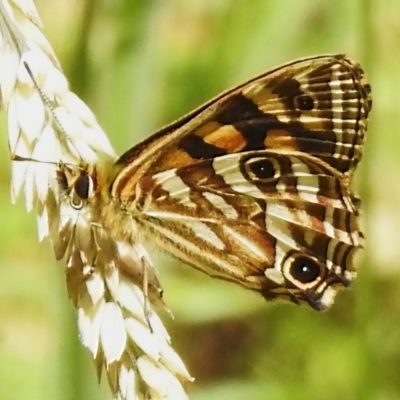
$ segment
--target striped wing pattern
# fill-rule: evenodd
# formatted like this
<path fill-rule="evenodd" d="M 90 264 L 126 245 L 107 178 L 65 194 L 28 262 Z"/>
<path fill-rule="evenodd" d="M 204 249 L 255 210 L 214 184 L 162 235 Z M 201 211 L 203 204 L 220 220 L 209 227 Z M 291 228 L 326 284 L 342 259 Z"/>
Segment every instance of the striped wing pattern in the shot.
<path fill-rule="evenodd" d="M 348 285 L 355 277 L 353 258 L 355 253 L 362 245 L 362 234 L 358 226 L 359 202 L 352 189 L 352 176 L 361 158 L 371 103 L 370 88 L 360 67 L 342 54 L 313 57 L 293 62 L 266 73 L 222 94 L 181 119 L 164 128 L 125 153 L 112 165 L 99 165 L 79 168 L 79 178 L 66 178 L 64 193 L 72 199 L 81 198 L 87 216 L 86 227 L 96 225 L 102 239 L 110 242 L 136 244 L 144 237 L 176 258 L 213 276 L 238 283 L 249 289 L 260 292 L 265 298 L 282 298 L 298 304 L 305 303 L 318 310 L 330 306 L 338 289 Z M 83 192 L 76 182 L 82 182 L 82 176 L 89 177 L 94 190 Z M 158 282 L 153 279 L 153 286 L 158 288 Z"/>
<path fill-rule="evenodd" d="M 116 163 L 120 171 L 111 184 L 110 194 L 134 220 L 147 237 L 173 256 L 214 276 L 237 282 L 248 288 L 259 291 L 267 298 L 285 298 L 296 303 L 306 302 L 316 309 L 323 309 L 330 305 L 338 288 L 348 285 L 355 276 L 353 258 L 355 251 L 362 246 L 362 234 L 358 228 L 359 202 L 351 190 L 352 175 L 361 157 L 368 117 L 371 106 L 370 88 L 360 67 L 343 55 L 316 57 L 293 62 L 269 72 L 223 94 L 177 122 L 168 126 L 124 154 Z"/>
<path fill-rule="evenodd" d="M 354 252 L 361 246 L 362 236 L 357 223 L 358 212 L 352 201 L 350 192 L 340 173 L 313 157 L 300 152 L 284 152 L 262 150 L 232 154 L 143 178 L 138 184 L 135 199 L 129 202 L 128 212 L 139 213 L 141 229 L 157 241 L 158 245 L 177 258 L 212 275 L 239 283 L 250 289 L 259 291 L 267 298 L 282 297 L 297 303 L 306 302 L 316 309 L 325 308 L 333 299 L 332 287 L 347 286 L 355 276 L 352 264 Z"/>
<path fill-rule="evenodd" d="M 166 127 L 122 155 L 116 163 L 125 165 L 125 169 L 117 179 L 116 183 L 129 177 L 134 180 L 143 174 L 149 174 L 194 163 L 204 159 L 210 159 L 232 153 L 264 149 L 283 149 L 303 152 L 316 156 L 342 172 L 352 171 L 360 160 L 369 111 L 371 107 L 370 88 L 359 65 L 341 55 L 335 56 L 320 56 L 293 62 L 266 73 L 224 93 L 176 122 Z M 129 184 L 125 189 L 130 190 Z"/>

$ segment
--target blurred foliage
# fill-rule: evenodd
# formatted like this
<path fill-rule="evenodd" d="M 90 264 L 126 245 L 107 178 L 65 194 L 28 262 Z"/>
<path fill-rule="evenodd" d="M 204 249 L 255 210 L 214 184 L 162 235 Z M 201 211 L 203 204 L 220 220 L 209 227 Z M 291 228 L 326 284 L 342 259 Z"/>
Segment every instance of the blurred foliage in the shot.
<path fill-rule="evenodd" d="M 359 277 L 352 290 L 340 294 L 333 309 L 324 314 L 293 306 L 267 304 L 261 297 L 228 283 L 220 282 L 154 254 L 155 264 L 159 266 L 167 303 L 175 315 L 175 320 L 164 317 L 172 335 L 174 345 L 197 380 L 188 389 L 193 400 L 233 399 L 272 400 L 352 399 L 400 400 L 400 248 L 399 244 L 400 160 L 399 106 L 400 102 L 400 3 L 395 0 L 378 1 L 268 0 L 135 0 L 96 1 L 92 0 L 36 0 L 47 35 L 59 56 L 74 89 L 92 108 L 117 149 L 122 152 L 153 131 L 227 88 L 280 63 L 313 54 L 343 52 L 362 62 L 373 88 L 374 104 L 365 159 L 358 177 L 358 187 L 363 196 L 367 246 L 364 256 L 359 262 Z M 63 265 L 55 263 L 49 243 L 37 244 L 34 215 L 26 215 L 22 202 L 12 208 L 9 198 L 10 163 L 4 134 L 0 149 L 3 159 L 0 171 L 1 226 L 0 239 L 0 400 L 31 399 L 78 400 L 111 398 L 104 382 L 99 389 L 89 354 L 78 343 L 73 308 L 68 302 L 63 280 Z"/>

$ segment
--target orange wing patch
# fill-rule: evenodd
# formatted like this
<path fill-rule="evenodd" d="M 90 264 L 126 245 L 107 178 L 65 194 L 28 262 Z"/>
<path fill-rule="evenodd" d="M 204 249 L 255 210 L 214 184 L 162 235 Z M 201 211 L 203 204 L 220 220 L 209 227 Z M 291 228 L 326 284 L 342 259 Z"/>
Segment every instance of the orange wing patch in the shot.
<path fill-rule="evenodd" d="M 296 151 L 299 150 L 298 143 L 299 143 L 288 131 L 280 129 L 270 129 L 268 133 L 265 138 L 265 148 L 270 149 L 279 149 L 292 150 Z"/>
<path fill-rule="evenodd" d="M 243 150 L 247 143 L 242 135 L 234 126 L 230 125 L 220 127 L 216 130 L 203 138 L 206 143 L 211 144 L 223 149 L 228 153 L 232 153 L 239 152 Z"/>

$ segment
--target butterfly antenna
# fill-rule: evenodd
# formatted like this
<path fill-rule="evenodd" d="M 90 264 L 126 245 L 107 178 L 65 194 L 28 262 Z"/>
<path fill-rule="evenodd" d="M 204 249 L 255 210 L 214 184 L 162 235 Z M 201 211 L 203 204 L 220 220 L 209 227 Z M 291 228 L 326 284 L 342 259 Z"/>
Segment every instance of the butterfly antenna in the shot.
<path fill-rule="evenodd" d="M 10 159 L 13 161 L 33 162 L 36 162 L 42 164 L 57 165 L 60 167 L 66 166 L 72 168 L 76 167 L 76 164 L 70 163 L 66 163 L 62 161 L 61 160 L 57 162 L 53 161 L 39 160 L 34 158 L 28 157 L 19 156 L 14 154 L 11 154 Z"/>
<path fill-rule="evenodd" d="M 49 109 L 51 112 L 59 128 L 64 134 L 66 133 L 63 127 L 59 121 L 55 113 L 54 108 L 50 102 L 50 101 L 36 81 L 32 72 L 27 62 L 24 61 L 23 63 L 28 73 L 40 95 L 43 101 Z"/>
<path fill-rule="evenodd" d="M 82 156 L 80 154 L 78 149 L 75 145 L 69 138 L 64 128 L 60 122 L 55 112 L 55 110 L 49 99 L 38 84 L 34 76 L 32 71 L 29 66 L 27 62 L 24 61 L 23 63 L 28 73 L 40 95 L 43 101 L 50 111 L 57 125 L 60 130 L 64 135 L 66 140 L 74 147 L 81 160 L 83 160 Z M 25 160 L 28 161 L 30 160 Z"/>

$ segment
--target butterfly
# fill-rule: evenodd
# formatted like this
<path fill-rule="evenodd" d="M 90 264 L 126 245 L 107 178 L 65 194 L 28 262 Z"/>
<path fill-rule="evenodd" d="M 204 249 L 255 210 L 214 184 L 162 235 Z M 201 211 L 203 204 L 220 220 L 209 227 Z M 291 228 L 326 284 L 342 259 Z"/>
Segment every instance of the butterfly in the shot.
<path fill-rule="evenodd" d="M 141 243 L 148 242 L 177 259 L 212 276 L 236 283 L 246 288 L 260 293 L 267 299 L 282 299 L 298 304 L 306 304 L 319 311 L 331 306 L 338 290 L 349 285 L 355 277 L 354 254 L 362 247 L 363 237 L 359 227 L 360 203 L 352 188 L 353 174 L 361 158 L 371 104 L 370 87 L 360 66 L 343 55 L 322 55 L 292 62 L 272 70 L 222 94 L 175 122 L 165 127 L 117 158 L 106 157 L 95 163 L 82 162 L 77 165 L 60 163 L 57 172 L 57 183 L 60 195 L 60 215 L 53 227 L 56 231 L 55 249 L 57 257 L 66 259 L 69 287 L 78 287 L 96 271 L 106 277 L 111 264 L 137 283 L 144 285 L 151 301 L 161 300 L 161 288 L 154 269 Z M 71 296 L 78 302 L 79 291 Z"/>

